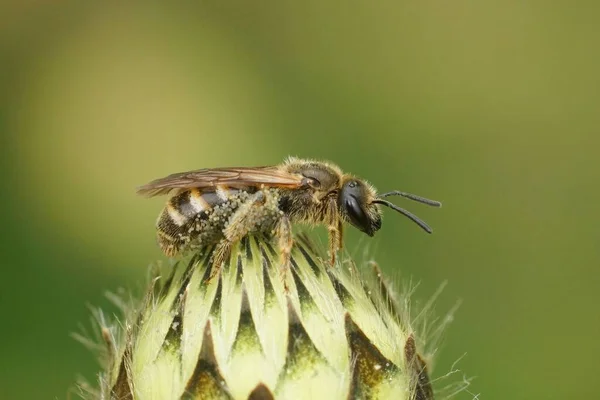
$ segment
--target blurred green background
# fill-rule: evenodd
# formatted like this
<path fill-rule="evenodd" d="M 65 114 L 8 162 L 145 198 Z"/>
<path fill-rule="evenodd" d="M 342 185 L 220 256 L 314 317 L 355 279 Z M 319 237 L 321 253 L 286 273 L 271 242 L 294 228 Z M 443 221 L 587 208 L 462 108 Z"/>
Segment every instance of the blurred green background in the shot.
<path fill-rule="evenodd" d="M 148 264 L 161 256 L 155 244 L 153 225 L 164 199 L 145 200 L 134 195 L 134 187 L 167 173 L 204 167 L 275 164 L 288 155 L 331 160 L 384 190 L 401 189 L 444 201 L 442 210 L 400 202 L 435 227 L 434 235 L 426 235 L 406 219 L 387 211 L 383 228 L 373 241 L 374 256 L 390 274 L 422 281 L 416 297 L 426 300 L 445 279 L 449 282 L 436 307 L 441 316 L 461 298 L 462 304 L 439 352 L 433 377 L 443 376 L 462 355 L 455 378 L 477 376 L 463 399 L 532 399 L 595 398 L 600 389 L 596 366 L 600 348 L 599 137 L 600 107 L 600 7 L 597 2 L 521 1 L 227 1 L 209 0 L 194 5 L 63 1 L 4 2 L 0 10 L 0 154 L 2 197 L 0 306 L 2 311 L 0 397 L 4 399 L 63 399 L 79 373 L 93 382 L 98 367 L 92 354 L 68 335 L 90 320 L 86 303 L 112 309 L 103 292 L 123 287 L 139 292 L 145 281 Z M 347 241 L 357 243 L 363 236 L 352 230 Z"/>

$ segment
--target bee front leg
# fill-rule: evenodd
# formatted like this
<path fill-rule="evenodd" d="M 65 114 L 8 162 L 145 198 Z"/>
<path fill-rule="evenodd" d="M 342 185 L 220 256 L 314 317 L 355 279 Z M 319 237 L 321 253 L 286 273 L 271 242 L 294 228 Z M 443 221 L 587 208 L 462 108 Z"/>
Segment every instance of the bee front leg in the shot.
<path fill-rule="evenodd" d="M 343 231 L 343 224 L 337 209 L 336 201 L 332 196 L 328 203 L 328 218 L 329 248 L 330 258 L 329 262 L 331 267 L 335 266 L 336 261 L 337 253 L 342 247 Z"/>
<path fill-rule="evenodd" d="M 339 220 L 333 225 L 328 226 L 329 240 L 330 262 L 330 266 L 333 267 L 336 261 L 337 253 L 342 248 L 343 228 L 341 220 Z"/>

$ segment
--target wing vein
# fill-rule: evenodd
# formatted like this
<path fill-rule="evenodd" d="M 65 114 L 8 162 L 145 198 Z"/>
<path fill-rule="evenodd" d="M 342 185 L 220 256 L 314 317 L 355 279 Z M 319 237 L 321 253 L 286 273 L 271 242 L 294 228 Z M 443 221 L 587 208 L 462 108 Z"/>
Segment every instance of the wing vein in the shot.
<path fill-rule="evenodd" d="M 197 188 L 201 190 L 216 189 L 216 186 L 225 184 L 229 187 L 238 189 L 251 186 L 258 186 L 290 188 L 299 188 L 302 184 L 303 176 L 299 174 L 290 173 L 276 166 L 271 166 L 267 167 L 245 167 L 204 169 L 172 174 L 166 177 L 154 180 L 147 184 L 137 188 L 138 194 L 150 197 L 184 191 L 188 189 Z"/>

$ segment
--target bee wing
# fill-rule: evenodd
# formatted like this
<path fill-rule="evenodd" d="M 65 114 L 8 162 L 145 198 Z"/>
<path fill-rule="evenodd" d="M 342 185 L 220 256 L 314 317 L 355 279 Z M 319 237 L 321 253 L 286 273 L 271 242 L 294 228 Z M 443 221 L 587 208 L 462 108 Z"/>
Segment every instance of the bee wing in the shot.
<path fill-rule="evenodd" d="M 172 174 L 164 178 L 158 179 L 138 188 L 136 193 L 150 197 L 193 188 L 204 189 L 216 187 L 218 185 L 223 185 L 232 188 L 241 188 L 251 186 L 258 186 L 263 185 L 269 187 L 297 188 L 302 185 L 303 176 L 299 174 L 292 174 L 281 170 L 277 167 L 272 166 L 270 167 L 247 167 L 204 169 L 192 171 Z"/>

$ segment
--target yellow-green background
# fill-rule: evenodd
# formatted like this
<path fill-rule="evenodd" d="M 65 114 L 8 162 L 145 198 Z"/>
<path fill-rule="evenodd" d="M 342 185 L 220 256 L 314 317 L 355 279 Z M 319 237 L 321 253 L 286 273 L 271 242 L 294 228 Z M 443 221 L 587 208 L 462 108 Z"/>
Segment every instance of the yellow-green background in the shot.
<path fill-rule="evenodd" d="M 0 398 L 5 399 L 62 399 L 79 373 L 92 380 L 98 367 L 91 353 L 68 336 L 89 320 L 88 303 L 112 309 L 102 293 L 122 287 L 138 290 L 143 286 L 148 264 L 161 256 L 154 242 L 153 224 L 163 199 L 147 200 L 135 196 L 133 187 L 172 172 L 204 167 L 275 164 L 288 155 L 334 160 L 346 170 L 367 178 L 382 190 L 401 189 L 444 201 L 440 211 L 397 199 L 436 228 L 431 237 L 400 216 L 387 210 L 383 227 L 375 239 L 375 257 L 388 272 L 422 281 L 417 296 L 426 300 L 445 279 L 449 282 L 437 305 L 439 316 L 463 299 L 438 356 L 434 376 L 443 376 L 462 355 L 455 378 L 477 376 L 469 390 L 483 399 L 579 399 L 599 396 L 598 359 L 600 352 L 600 229 L 599 225 L 600 19 L 598 2 L 504 1 L 197 1 L 197 5 L 142 3 L 70 1 L 16 1 L 0 6 L 1 252 Z M 348 243 L 356 243 L 362 236 L 352 231 Z M 473 398 L 464 392 L 456 398 Z"/>

